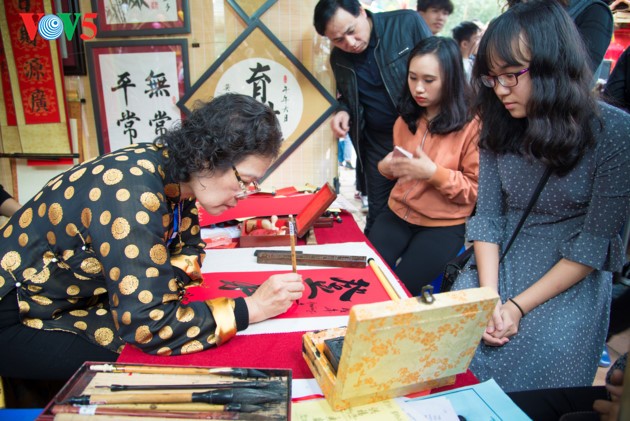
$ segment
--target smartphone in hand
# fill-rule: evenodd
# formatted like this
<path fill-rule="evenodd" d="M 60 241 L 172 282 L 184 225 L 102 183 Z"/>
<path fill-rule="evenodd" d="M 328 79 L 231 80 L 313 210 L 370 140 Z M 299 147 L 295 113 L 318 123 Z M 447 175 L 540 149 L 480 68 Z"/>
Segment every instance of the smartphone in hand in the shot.
<path fill-rule="evenodd" d="M 413 156 L 414 155 L 410 152 L 404 149 L 399 146 L 395 146 L 395 147 L 393 151 L 393 157 L 401 157 L 412 158 Z"/>

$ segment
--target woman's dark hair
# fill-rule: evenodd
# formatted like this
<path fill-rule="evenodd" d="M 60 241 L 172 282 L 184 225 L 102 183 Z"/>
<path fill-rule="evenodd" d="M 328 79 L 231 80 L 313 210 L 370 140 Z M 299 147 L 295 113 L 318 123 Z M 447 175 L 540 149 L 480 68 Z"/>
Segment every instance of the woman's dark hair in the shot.
<path fill-rule="evenodd" d="M 314 26 L 318 34 L 322 36 L 325 36 L 326 27 L 339 8 L 343 9 L 355 17 L 359 16 L 362 7 L 359 0 L 320 0 L 317 4 L 314 10 Z"/>
<path fill-rule="evenodd" d="M 514 5 L 522 3 L 522 0 L 507 0 L 507 6 L 509 7 L 513 7 Z M 562 5 L 566 7 L 569 5 L 569 0 L 554 0 L 557 1 Z"/>
<path fill-rule="evenodd" d="M 165 171 L 175 180 L 180 182 L 189 180 L 192 173 L 199 172 L 224 172 L 247 157 L 253 155 L 274 158 L 278 156 L 282 139 L 281 128 L 273 110 L 267 106 L 247 95 L 229 93 L 216 97 L 209 102 L 200 104 L 187 118 L 181 121 L 179 127 L 169 131 L 154 141 L 155 146 L 164 146 L 168 154 Z"/>
<path fill-rule="evenodd" d="M 550 166 L 560 175 L 565 174 L 575 166 L 587 148 L 594 144 L 590 121 L 598 110 L 596 101 L 589 88 L 592 76 L 588 66 L 590 62 L 581 38 L 573 22 L 564 9 L 555 1 L 543 1 L 531 0 L 525 3 L 516 4 L 491 22 L 481 40 L 473 71 L 473 82 L 478 93 L 475 108 L 483 123 L 480 138 L 480 147 L 500 154 L 513 153 L 539 160 Z M 528 66 L 532 87 L 525 118 L 518 119 L 512 117 L 495 94 L 494 89 L 483 86 L 480 81 L 480 75 L 488 75 L 490 67 L 500 68 L 500 65 L 513 66 Z"/>
<path fill-rule="evenodd" d="M 449 38 L 432 36 L 424 39 L 418 43 L 410 53 L 407 64 L 407 76 L 408 76 L 410 63 L 414 58 L 429 54 L 434 54 L 439 62 L 442 82 L 440 112 L 429 124 L 429 131 L 434 134 L 445 134 L 459 130 L 470 120 L 469 105 L 469 90 L 464 72 L 460 50 L 456 42 Z M 426 114 L 426 108 L 418 105 L 409 89 L 408 81 L 405 80 L 399 106 L 399 113 L 413 134 L 417 131 L 419 119 Z"/>

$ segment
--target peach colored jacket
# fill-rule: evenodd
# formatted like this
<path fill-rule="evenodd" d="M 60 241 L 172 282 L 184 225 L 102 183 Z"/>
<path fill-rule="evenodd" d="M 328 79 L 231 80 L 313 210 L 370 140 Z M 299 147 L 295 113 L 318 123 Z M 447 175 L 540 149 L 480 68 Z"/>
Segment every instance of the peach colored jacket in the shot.
<path fill-rule="evenodd" d="M 394 144 L 414 153 L 426 134 L 423 150 L 437 164 L 437 169 L 433 176 L 426 180 L 398 181 L 390 193 L 388 204 L 391 210 L 401 218 L 415 225 L 433 227 L 457 225 L 463 223 L 472 212 L 477 198 L 479 167 L 479 155 L 478 144 L 480 121 L 476 118 L 467 123 L 461 130 L 444 135 L 432 134 L 427 132 L 427 119 L 421 119 L 417 132 L 413 135 L 404 121 L 399 117 L 395 123 L 393 131 Z"/>

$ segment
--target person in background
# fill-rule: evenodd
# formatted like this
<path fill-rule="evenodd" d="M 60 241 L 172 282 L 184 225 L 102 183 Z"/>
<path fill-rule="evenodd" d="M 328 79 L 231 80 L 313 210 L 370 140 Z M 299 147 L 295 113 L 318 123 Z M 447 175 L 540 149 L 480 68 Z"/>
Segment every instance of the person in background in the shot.
<path fill-rule="evenodd" d="M 590 386 L 567 388 L 533 390 L 509 393 L 508 395 L 528 416 L 534 420 L 590 421 L 600 421 L 605 420 L 614 421 L 621 420 L 618 417 L 620 401 L 623 392 L 625 371 L 627 367 L 628 352 L 618 358 L 608 371 L 605 380 L 605 386 Z"/>
<path fill-rule="evenodd" d="M 363 8 L 358 0 L 320 0 L 315 7 L 313 22 L 317 33 L 328 38 L 334 46 L 331 52 L 330 63 L 337 84 L 339 108 L 331 119 L 331 127 L 335 137 L 340 138 L 349 133 L 358 157 L 357 167 L 365 173 L 365 191 L 361 192 L 367 195 L 369 208 L 364 233 L 368 234 L 375 219 L 387 206 L 387 200 L 394 183 L 380 175 L 377 169 L 378 162 L 392 150 L 392 127 L 398 115 L 396 107 L 401 94 L 400 82 L 406 78 L 406 59 L 416 43 L 430 35 L 429 29 L 417 13 L 411 10 L 401 10 L 379 13 L 373 13 Z"/>
<path fill-rule="evenodd" d="M 470 21 L 463 21 L 453 28 L 452 33 L 453 38 L 458 44 L 462 57 L 465 75 L 467 81 L 471 81 L 472 68 L 477 51 L 479 42 L 483 33 L 482 29 L 476 22 Z"/>
<path fill-rule="evenodd" d="M 630 115 L 597 100 L 590 88 L 591 74 L 588 68 L 588 56 L 576 28 L 563 6 L 552 0 L 516 4 L 491 22 L 481 40 L 473 74 L 478 90 L 476 110 L 481 120 L 479 190 L 476 212 L 467 223 L 467 238 L 474 243 L 474 256 L 453 286 L 455 290 L 482 286 L 496 291 L 501 296 L 470 365 L 471 370 L 482 382 L 492 377 L 507 392 L 532 389 L 589 386 L 593 383 L 608 328 L 613 272 L 620 269 L 624 261 L 624 247 L 619 233 L 630 212 Z M 500 262 L 500 257 L 542 175 L 548 167 L 552 174 L 506 256 Z"/>
<path fill-rule="evenodd" d="M 461 56 L 456 42 L 450 38 L 430 37 L 419 42 L 409 55 L 406 93 L 401 99 L 399 107 L 401 114 L 394 126 L 394 145 L 412 153 L 411 157 L 398 156 L 392 151 L 379 163 L 378 169 L 385 177 L 397 181 L 388 200 L 388 208 L 377 217 L 369 236 L 369 240 L 400 279 L 412 295 L 419 295 L 422 288 L 441 274 L 446 263 L 457 255 L 464 244 L 465 219 L 472 213 L 476 201 L 479 163 L 478 139 L 479 121 L 471 117 L 467 82 L 464 77 Z"/>
<path fill-rule="evenodd" d="M 617 60 L 616 64 L 608 78 L 603 93 L 603 99 L 612 105 L 616 106 L 630 113 L 630 47 L 627 47 Z"/>
<path fill-rule="evenodd" d="M 418 0 L 416 9 L 428 26 L 432 34 L 435 35 L 442 31 L 447 22 L 448 18 L 453 12 L 454 8 L 453 3 L 449 0 Z"/>
<path fill-rule="evenodd" d="M 592 80 L 592 85 L 596 83 L 599 68 L 610 43 L 614 27 L 612 13 L 607 2 L 602 0 L 556 0 L 566 7 L 566 9 L 573 20 L 578 30 L 580 36 L 586 46 L 588 53 L 590 66 L 589 67 L 594 76 Z M 528 0 L 507 0 L 509 7 Z"/>
<path fill-rule="evenodd" d="M 4 378 L 67 380 L 86 361 L 115 361 L 125 344 L 130 344 L 150 354 L 179 355 L 197 352 L 225 343 L 250 324 L 265 320 L 285 312 L 304 290 L 300 275 L 292 273 L 271 275 L 250 297 L 233 299 L 220 297 L 200 302 L 183 302 L 187 288 L 201 283 L 205 243 L 200 238 L 197 202 L 211 215 L 218 215 L 237 205 L 238 201 L 257 189 L 257 180 L 263 176 L 279 153 L 282 139 L 279 123 L 272 109 L 248 96 L 235 94 L 224 94 L 199 107 L 177 127 L 167 132 L 152 143 L 132 145 L 78 165 L 55 177 L 17 212 L 0 231 L 0 376 Z"/>
<path fill-rule="evenodd" d="M 353 147 L 348 134 L 344 137 L 338 139 L 338 162 L 339 166 L 346 167 L 344 168 L 355 169 L 351 162 L 352 158 L 352 153 Z"/>
<path fill-rule="evenodd" d="M 19 202 L 14 199 L 3 187 L 4 186 L 0 185 L 0 215 L 2 216 L 9 217 L 13 215 L 21 206 Z"/>

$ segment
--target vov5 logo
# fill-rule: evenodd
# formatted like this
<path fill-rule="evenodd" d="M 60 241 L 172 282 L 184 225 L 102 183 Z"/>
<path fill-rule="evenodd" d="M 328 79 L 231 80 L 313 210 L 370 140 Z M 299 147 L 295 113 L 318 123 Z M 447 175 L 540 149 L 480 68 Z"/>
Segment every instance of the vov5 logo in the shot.
<path fill-rule="evenodd" d="M 30 40 L 33 42 L 38 32 L 44 40 L 54 40 L 60 37 L 64 32 L 67 39 L 71 41 L 80 22 L 83 34 L 79 35 L 81 39 L 86 40 L 92 39 L 96 36 L 97 30 L 95 23 L 91 20 L 97 17 L 97 13 L 61 13 L 44 15 L 44 13 L 20 13 L 21 17 Z M 91 35 L 86 34 L 86 29 L 90 29 Z M 70 18 L 74 14 L 74 22 Z M 83 19 L 80 18 L 83 14 Z"/>

